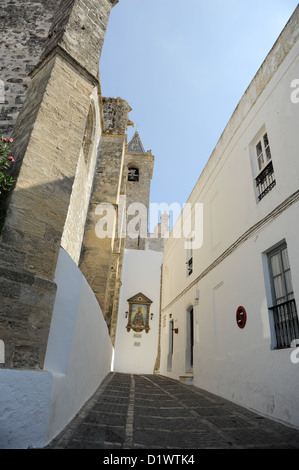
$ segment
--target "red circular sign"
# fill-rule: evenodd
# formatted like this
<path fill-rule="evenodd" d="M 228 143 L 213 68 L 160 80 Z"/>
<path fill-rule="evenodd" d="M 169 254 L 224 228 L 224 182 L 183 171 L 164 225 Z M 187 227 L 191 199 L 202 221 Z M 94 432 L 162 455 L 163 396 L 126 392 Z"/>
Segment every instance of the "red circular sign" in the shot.
<path fill-rule="evenodd" d="M 247 316 L 246 311 L 244 307 L 240 306 L 237 310 L 236 314 L 236 318 L 237 324 L 240 329 L 242 329 L 245 327 L 247 320 Z"/>

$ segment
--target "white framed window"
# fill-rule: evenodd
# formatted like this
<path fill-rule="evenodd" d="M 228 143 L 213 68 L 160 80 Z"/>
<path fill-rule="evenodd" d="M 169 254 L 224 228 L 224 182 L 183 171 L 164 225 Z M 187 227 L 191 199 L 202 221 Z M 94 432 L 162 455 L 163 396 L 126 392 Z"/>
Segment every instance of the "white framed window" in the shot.
<path fill-rule="evenodd" d="M 271 284 L 272 288 L 273 304 L 276 305 L 286 302 L 294 298 L 294 294 L 293 289 L 291 272 L 288 254 L 287 245 L 283 244 L 268 254 L 269 265 L 270 267 Z"/>
<path fill-rule="evenodd" d="M 266 132 L 259 141 L 256 145 L 256 151 L 258 166 L 258 171 L 261 171 L 269 162 L 272 158 L 271 153 L 269 141 L 267 132 Z"/>
<path fill-rule="evenodd" d="M 291 270 L 289 259 L 287 246 L 285 242 L 267 253 L 270 279 L 272 294 L 272 304 L 269 308 L 272 313 L 275 332 L 276 349 L 290 348 L 293 340 L 299 338 L 299 323 L 296 304 L 294 297 Z"/>
<path fill-rule="evenodd" d="M 187 277 L 191 276 L 191 275 L 193 272 L 193 249 L 192 247 L 193 243 L 193 239 L 189 239 L 188 242 L 189 242 L 189 246 L 186 251 L 186 273 Z"/>
<path fill-rule="evenodd" d="M 254 140 L 251 144 L 252 148 L 253 160 L 253 170 L 255 179 L 255 183 L 257 195 L 257 202 L 259 202 L 273 189 L 276 184 L 274 169 L 272 158 L 272 151 L 270 145 L 269 135 L 264 126 L 263 129 Z"/>

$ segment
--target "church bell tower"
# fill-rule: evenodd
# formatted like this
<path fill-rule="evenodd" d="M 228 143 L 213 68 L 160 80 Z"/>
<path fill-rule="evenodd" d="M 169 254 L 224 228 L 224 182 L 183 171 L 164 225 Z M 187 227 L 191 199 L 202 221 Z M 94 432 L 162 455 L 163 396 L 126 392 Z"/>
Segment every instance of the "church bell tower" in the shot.
<path fill-rule="evenodd" d="M 148 217 L 151 179 L 153 174 L 154 160 L 151 150 L 145 151 L 137 129 L 127 146 L 124 161 L 124 169 L 123 174 L 126 179 L 126 199 L 127 221 L 127 235 L 125 248 L 143 250 L 145 249 L 145 242 L 148 232 Z"/>

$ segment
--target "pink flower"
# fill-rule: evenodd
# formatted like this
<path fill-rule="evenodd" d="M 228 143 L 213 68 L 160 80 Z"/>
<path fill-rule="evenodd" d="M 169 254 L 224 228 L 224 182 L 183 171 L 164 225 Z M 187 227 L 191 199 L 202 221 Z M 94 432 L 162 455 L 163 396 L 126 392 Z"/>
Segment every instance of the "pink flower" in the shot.
<path fill-rule="evenodd" d="M 7 158 L 9 159 L 8 160 L 12 162 L 15 162 L 14 158 L 11 156 Z"/>
<path fill-rule="evenodd" d="M 6 142 L 6 138 L 3 138 L 3 142 Z"/>
<path fill-rule="evenodd" d="M 8 139 L 11 144 L 13 141 L 13 140 L 14 139 L 10 138 Z"/>

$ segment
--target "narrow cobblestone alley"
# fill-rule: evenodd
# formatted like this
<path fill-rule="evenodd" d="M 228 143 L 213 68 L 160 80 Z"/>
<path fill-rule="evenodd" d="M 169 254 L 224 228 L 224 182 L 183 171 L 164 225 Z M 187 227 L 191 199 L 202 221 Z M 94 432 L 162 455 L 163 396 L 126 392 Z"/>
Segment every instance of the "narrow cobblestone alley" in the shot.
<path fill-rule="evenodd" d="M 171 379 L 156 375 L 133 375 L 110 373 L 105 379 L 95 394 L 71 423 L 46 449 L 166 449 L 170 450 L 187 449 L 299 449 L 299 431 L 259 415 L 224 399 L 190 385 L 185 385 Z"/>

